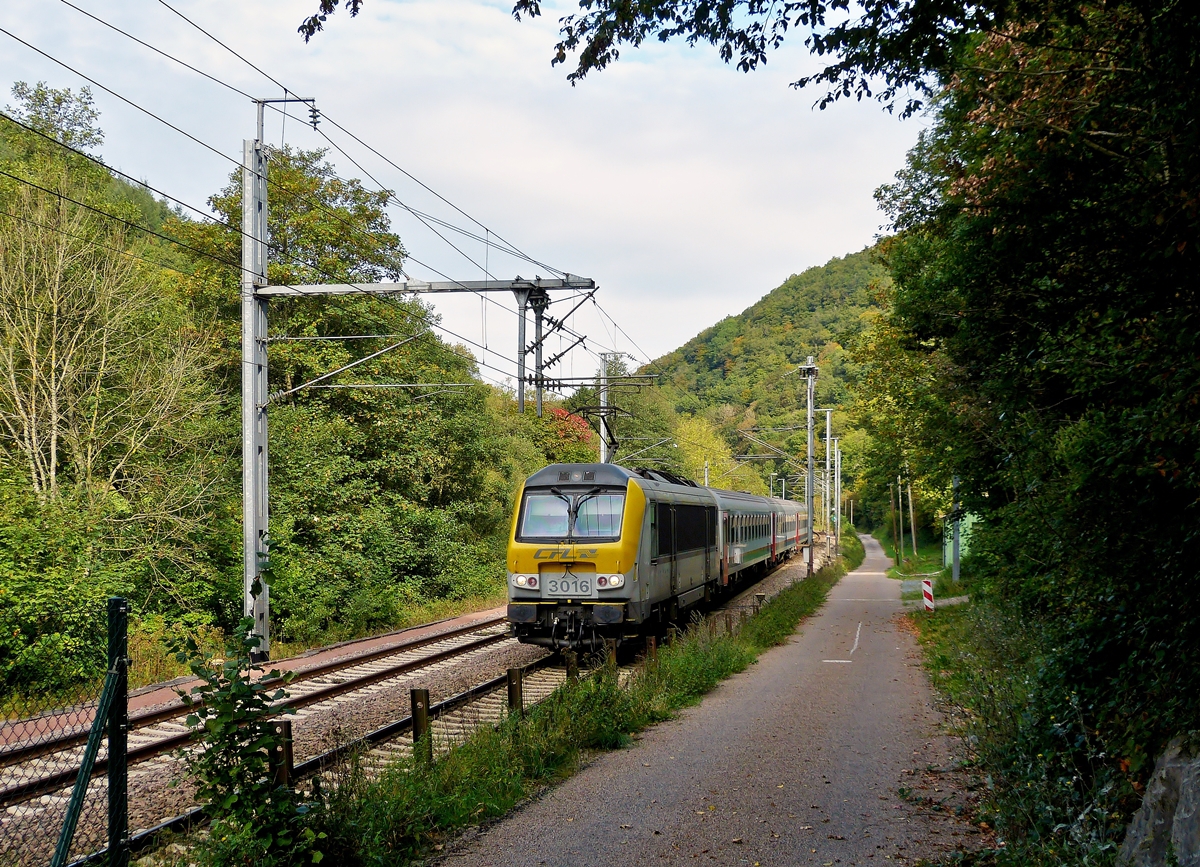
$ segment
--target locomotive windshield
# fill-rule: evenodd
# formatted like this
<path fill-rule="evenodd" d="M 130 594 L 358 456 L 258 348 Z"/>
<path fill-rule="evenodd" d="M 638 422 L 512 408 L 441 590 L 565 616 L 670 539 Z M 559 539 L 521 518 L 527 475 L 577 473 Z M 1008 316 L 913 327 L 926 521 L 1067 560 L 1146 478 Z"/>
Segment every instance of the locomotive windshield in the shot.
<path fill-rule="evenodd" d="M 517 536 L 523 539 L 614 539 L 619 538 L 625 497 L 624 492 L 603 492 L 598 489 L 582 493 L 564 493 L 553 487 L 547 491 L 530 492 L 526 495 Z"/>

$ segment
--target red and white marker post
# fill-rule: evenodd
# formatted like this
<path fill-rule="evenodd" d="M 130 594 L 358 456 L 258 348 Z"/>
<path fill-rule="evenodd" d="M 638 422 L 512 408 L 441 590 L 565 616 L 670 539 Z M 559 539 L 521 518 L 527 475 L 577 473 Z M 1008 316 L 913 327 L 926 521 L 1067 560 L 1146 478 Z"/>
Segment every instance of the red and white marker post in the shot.
<path fill-rule="evenodd" d="M 933 590 L 933 581 L 930 579 L 922 579 L 922 587 L 924 603 L 924 609 L 929 612 L 933 612 L 935 608 Z"/>

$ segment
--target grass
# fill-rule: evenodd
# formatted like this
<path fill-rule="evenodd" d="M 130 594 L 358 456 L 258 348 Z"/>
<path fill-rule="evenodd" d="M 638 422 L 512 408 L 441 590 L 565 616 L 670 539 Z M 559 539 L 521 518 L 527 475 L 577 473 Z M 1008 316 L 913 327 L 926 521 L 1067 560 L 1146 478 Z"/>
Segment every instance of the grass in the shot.
<path fill-rule="evenodd" d="M 569 777 L 595 752 L 623 747 L 637 733 L 694 703 L 724 679 L 749 667 L 761 652 L 786 641 L 802 618 L 816 611 L 845 569 L 838 563 L 782 591 L 732 635 L 717 631 L 712 624 L 696 624 L 639 668 L 624 686 L 618 683 L 617 670 L 605 666 L 577 684 L 567 684 L 520 719 L 510 718 L 496 728 L 484 727 L 435 763 L 405 758 L 372 780 L 353 762 L 343 768 L 338 785 L 318 799 L 305 821 L 323 863 L 343 866 L 409 864 L 436 852 L 461 829 L 501 816 L 542 788 Z M 215 829 L 199 852 L 188 853 L 188 860 L 210 865 L 255 864 L 264 867 L 287 864 L 272 852 L 255 850 L 253 829 Z"/>
<path fill-rule="evenodd" d="M 1068 701 L 1065 714 L 1058 691 L 1043 684 L 1039 674 L 1051 642 L 1042 628 L 1025 614 L 986 602 L 939 610 L 934 614 L 915 612 L 909 615 L 916 626 L 930 678 L 951 709 L 950 718 L 982 796 L 974 821 L 996 833 L 994 848 L 958 857 L 953 863 L 991 867 L 1079 867 L 1112 864 L 1128 817 L 1131 790 L 1128 781 L 1114 773 L 1081 710 Z"/>

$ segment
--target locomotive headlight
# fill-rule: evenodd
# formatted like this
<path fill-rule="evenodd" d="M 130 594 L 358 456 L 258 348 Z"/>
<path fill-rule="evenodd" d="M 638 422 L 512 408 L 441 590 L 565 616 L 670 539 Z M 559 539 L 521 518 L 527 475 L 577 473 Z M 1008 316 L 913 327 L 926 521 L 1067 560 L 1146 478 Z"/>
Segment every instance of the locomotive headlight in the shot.
<path fill-rule="evenodd" d="M 538 584 L 538 580 L 536 575 L 519 574 L 515 574 L 511 576 L 511 581 L 514 586 L 524 588 L 536 588 Z"/>
<path fill-rule="evenodd" d="M 620 574 L 599 575 L 596 582 L 599 587 L 607 589 L 614 589 L 623 586 L 624 582 L 624 576 Z"/>

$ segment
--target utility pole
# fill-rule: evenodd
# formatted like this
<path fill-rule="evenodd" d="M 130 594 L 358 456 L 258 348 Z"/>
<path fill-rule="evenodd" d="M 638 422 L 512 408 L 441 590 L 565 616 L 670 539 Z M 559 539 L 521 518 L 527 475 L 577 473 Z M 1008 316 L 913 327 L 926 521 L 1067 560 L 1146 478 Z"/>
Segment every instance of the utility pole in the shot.
<path fill-rule="evenodd" d="M 900 474 L 898 474 L 896 482 L 896 489 L 899 502 L 898 524 L 899 530 L 899 545 L 897 549 L 898 565 L 898 569 L 904 557 L 904 529 L 903 522 L 904 500 L 904 490 Z"/>
<path fill-rule="evenodd" d="M 544 342 L 543 327 L 545 310 L 549 302 L 548 294 L 544 291 L 539 291 L 534 293 L 530 299 L 530 303 L 534 310 L 535 318 L 535 367 L 534 382 L 536 393 L 536 414 L 539 419 L 543 414 L 543 385 L 544 381 L 543 358 L 543 346 Z"/>
<path fill-rule="evenodd" d="M 781 480 L 781 499 L 786 499 L 786 473 Z"/>
<path fill-rule="evenodd" d="M 952 559 L 952 580 L 957 584 L 960 574 L 960 534 L 961 508 L 959 495 L 960 481 L 959 476 L 955 475 L 952 480 L 953 496 L 953 522 Z"/>
<path fill-rule="evenodd" d="M 514 294 L 518 308 L 518 332 L 517 373 L 517 394 L 518 412 L 523 414 L 525 407 L 525 358 L 527 314 L 530 289 L 514 290 Z"/>
<path fill-rule="evenodd" d="M 834 540 L 835 552 L 840 555 L 841 507 L 841 452 L 838 446 L 839 438 L 834 438 L 834 463 L 835 467 L 833 496 L 834 504 Z"/>
<path fill-rule="evenodd" d="M 917 541 L 916 537 L 917 533 L 915 522 L 915 509 L 913 499 L 911 483 L 911 478 L 907 483 L 907 487 L 909 506 L 910 519 L 911 539 L 914 554 L 914 558 L 918 557 L 917 545 Z"/>
<path fill-rule="evenodd" d="M 895 490 L 889 481 L 889 495 L 891 519 L 891 527 L 893 535 L 893 544 L 896 555 L 895 559 L 896 563 L 896 568 L 899 569 L 901 564 L 902 551 L 899 545 L 897 532 L 897 520 Z"/>
<path fill-rule="evenodd" d="M 267 285 L 267 214 L 266 157 L 263 139 L 264 101 L 257 103 L 257 139 L 244 140 L 242 182 L 243 198 L 241 276 L 242 353 L 243 521 L 243 564 L 244 596 L 243 615 L 253 619 L 252 635 L 258 639 L 257 647 L 250 654 L 255 661 L 266 660 L 270 651 L 269 588 L 261 578 L 268 556 L 267 392 L 267 336 L 266 301 L 256 296 L 257 289 Z"/>
<path fill-rule="evenodd" d="M 599 401 L 601 409 L 599 423 L 600 431 L 600 463 L 605 464 L 609 462 L 608 447 L 607 414 L 607 398 L 608 354 L 603 352 L 600 356 L 601 369 L 600 374 Z"/>
<path fill-rule="evenodd" d="M 706 458 L 704 468 L 704 486 L 707 487 L 709 486 L 709 475 L 710 471 L 709 466 L 709 462 Z"/>
<path fill-rule="evenodd" d="M 806 507 L 807 529 L 807 577 L 812 577 L 814 573 L 814 470 L 814 417 L 815 383 L 818 372 L 813 356 L 808 356 L 806 365 L 800 369 L 807 379 L 807 393 L 806 416 L 807 438 Z"/>
<path fill-rule="evenodd" d="M 832 491 L 832 478 L 831 425 L 832 409 L 826 409 L 825 465 L 825 495 L 823 507 L 823 514 L 826 536 L 826 556 L 829 557 L 831 553 L 832 509 L 831 497 Z"/>
<path fill-rule="evenodd" d="M 769 486 L 769 495 L 772 499 L 774 496 L 774 482 L 779 473 L 773 472 L 770 473 Z"/>

